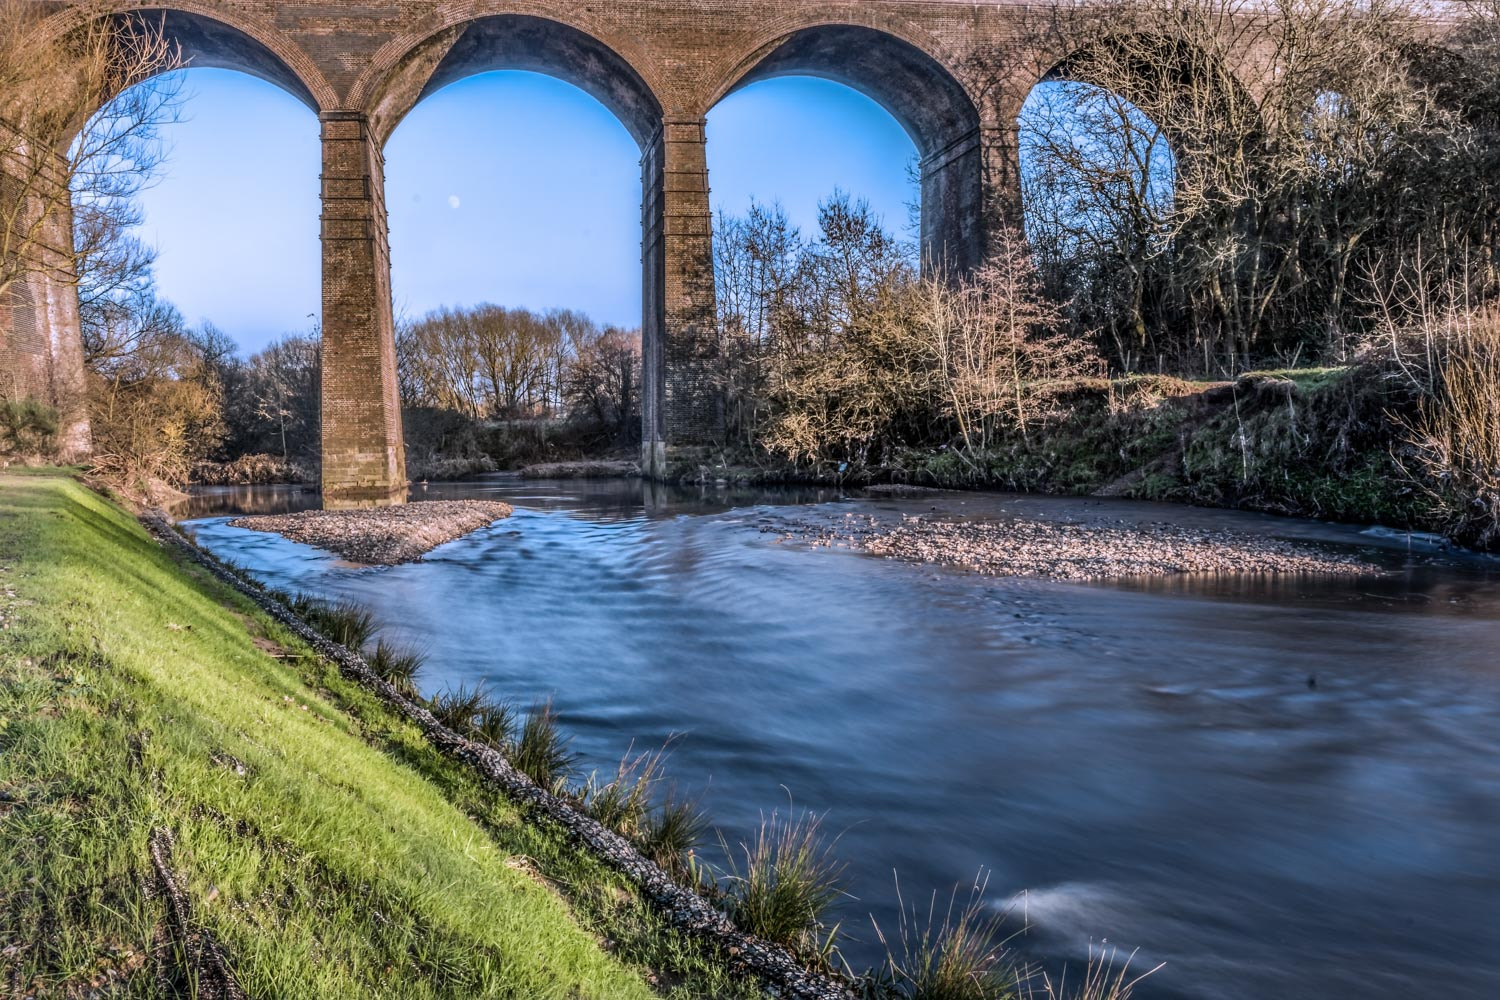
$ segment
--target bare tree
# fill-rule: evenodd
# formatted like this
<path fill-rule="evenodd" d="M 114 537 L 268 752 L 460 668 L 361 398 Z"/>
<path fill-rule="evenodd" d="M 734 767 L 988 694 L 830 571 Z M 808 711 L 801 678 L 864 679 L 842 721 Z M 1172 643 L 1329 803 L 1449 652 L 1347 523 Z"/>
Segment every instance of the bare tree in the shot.
<path fill-rule="evenodd" d="M 1272 0 L 1117 0 L 1045 19 L 1046 48 L 1066 55 L 1055 74 L 1050 101 L 1032 101 L 1022 123 L 1030 230 L 1054 282 L 1110 334 L 1116 361 L 1129 368 L 1146 358 L 1182 368 L 1230 369 L 1343 341 L 1343 326 L 1361 321 L 1350 286 L 1376 255 L 1395 261 L 1410 253 L 1414 239 L 1466 243 L 1482 210 L 1465 220 L 1443 209 L 1463 187 L 1450 180 L 1470 143 L 1472 129 L 1424 75 L 1433 71 L 1417 10 L 1403 0 Z M 1475 191 L 1489 185 L 1472 169 Z"/>
<path fill-rule="evenodd" d="M 87 269 L 91 260 L 122 252 L 122 236 L 136 220 L 133 196 L 147 183 L 161 155 L 157 129 L 176 115 L 180 83 L 168 73 L 182 65 L 181 52 L 150 15 L 125 13 L 123 4 L 104 2 L 83 5 L 81 24 L 59 37 L 45 36 L 33 5 L 19 0 L 0 0 L 0 300 L 31 272 Z M 80 225 L 76 245 L 66 232 L 76 205 Z M 129 269 L 133 252 L 124 252 L 114 266 Z"/>
<path fill-rule="evenodd" d="M 1016 427 L 1023 435 L 1039 416 L 1047 401 L 1082 377 L 1103 375 L 1104 365 L 1087 340 L 1068 331 L 1065 310 L 1045 295 L 1023 237 L 1009 228 L 1000 232 L 987 264 L 969 279 L 956 283 L 941 277 L 925 279 L 915 292 L 919 302 L 915 332 L 928 345 L 946 400 L 945 412 L 955 421 L 966 457 L 986 450 L 996 430 Z"/>

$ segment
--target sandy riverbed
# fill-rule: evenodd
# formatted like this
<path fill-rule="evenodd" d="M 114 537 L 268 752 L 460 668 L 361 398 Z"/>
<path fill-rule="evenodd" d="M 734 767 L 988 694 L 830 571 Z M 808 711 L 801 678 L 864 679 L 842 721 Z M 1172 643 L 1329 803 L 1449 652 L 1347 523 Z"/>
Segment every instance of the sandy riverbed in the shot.
<path fill-rule="evenodd" d="M 276 533 L 289 539 L 331 551 L 351 561 L 368 564 L 392 565 L 413 561 L 437 547 L 513 514 L 511 505 L 497 501 L 455 500 L 415 502 L 399 506 L 354 510 L 311 510 L 285 515 L 256 515 L 237 518 L 229 522 L 230 526 Z"/>

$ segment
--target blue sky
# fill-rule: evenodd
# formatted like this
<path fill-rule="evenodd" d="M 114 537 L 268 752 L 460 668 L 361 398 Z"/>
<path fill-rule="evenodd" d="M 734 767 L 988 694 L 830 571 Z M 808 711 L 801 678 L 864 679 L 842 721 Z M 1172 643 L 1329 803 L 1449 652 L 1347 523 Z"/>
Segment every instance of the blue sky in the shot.
<path fill-rule="evenodd" d="M 488 301 L 539 308 L 579 308 L 603 322 L 634 326 L 640 321 L 639 149 L 622 126 L 595 100 L 564 82 L 530 73 L 493 73 L 469 78 L 430 96 L 401 124 L 385 149 L 396 309 L 416 317 L 435 307 Z M 143 195 L 143 237 L 158 249 L 158 287 L 193 324 L 210 319 L 251 352 L 285 332 L 309 329 L 319 308 L 318 177 L 320 162 L 317 119 L 304 105 L 276 87 L 237 72 L 189 70 L 182 120 L 164 130 L 171 151 L 157 184 Z M 806 77 L 761 82 L 726 98 L 708 115 L 709 161 L 713 208 L 743 213 L 751 198 L 780 202 L 805 232 L 815 230 L 817 204 L 837 187 L 868 200 L 893 231 L 904 231 L 913 191 L 906 172 L 915 150 L 901 127 L 874 102 L 843 86 Z"/>

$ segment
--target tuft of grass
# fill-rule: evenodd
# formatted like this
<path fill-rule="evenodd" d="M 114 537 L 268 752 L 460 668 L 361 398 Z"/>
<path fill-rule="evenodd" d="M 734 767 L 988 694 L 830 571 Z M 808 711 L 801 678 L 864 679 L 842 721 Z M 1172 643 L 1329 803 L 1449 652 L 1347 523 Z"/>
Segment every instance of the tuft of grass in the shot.
<path fill-rule="evenodd" d="M 425 656 L 418 648 L 407 645 L 398 645 L 382 637 L 377 642 L 372 652 L 367 655 L 366 661 L 373 671 L 407 698 L 417 698 L 416 676 L 424 665 Z"/>
<path fill-rule="evenodd" d="M 362 651 L 379 630 L 373 612 L 352 601 L 342 601 L 330 602 L 301 595 L 292 598 L 290 608 L 300 617 L 331 640 L 357 652 Z"/>
<path fill-rule="evenodd" d="M 481 711 L 489 702 L 481 684 L 471 688 L 464 686 L 443 691 L 433 696 L 429 704 L 432 714 L 443 724 L 461 736 L 472 737 L 476 728 L 476 722 Z"/>
<path fill-rule="evenodd" d="M 558 790 L 563 788 L 572 776 L 577 766 L 577 756 L 569 749 L 570 739 L 562 733 L 550 700 L 532 706 L 528 713 L 513 753 L 513 762 L 517 769 L 528 775 L 543 788 Z"/>
<path fill-rule="evenodd" d="M 763 819 L 752 841 L 732 851 L 720 836 L 727 867 L 725 878 L 727 912 L 743 930 L 791 949 L 807 962 L 826 968 L 832 966 L 840 927 L 826 923 L 834 906 L 843 895 L 842 881 L 845 865 L 833 856 L 833 842 L 825 841 L 819 816 L 807 813 L 783 818 L 775 812 Z"/>
<path fill-rule="evenodd" d="M 665 750 L 636 754 L 631 748 L 622 758 L 613 777 L 606 782 L 600 783 L 597 772 L 591 774 L 578 795 L 579 804 L 601 823 L 624 836 L 638 838 L 645 829 L 651 810 L 651 792 L 660 780 Z"/>
<path fill-rule="evenodd" d="M 889 942 L 877 924 L 875 933 L 888 954 L 882 980 L 890 984 L 895 994 L 908 1000 L 1014 1000 L 1028 977 L 1011 961 L 1001 932 L 1002 916 L 988 911 L 984 898 L 986 880 L 981 874 L 963 899 L 956 887 L 941 912 L 936 892 L 931 895 L 925 916 L 902 900 L 897 940 Z"/>
<path fill-rule="evenodd" d="M 666 871 L 680 878 L 695 881 L 694 852 L 705 836 L 709 825 L 707 817 L 696 802 L 668 796 L 647 818 L 644 827 L 636 839 L 641 851 Z"/>
<path fill-rule="evenodd" d="M 1421 401 L 1419 416 L 1404 427 L 1407 440 L 1416 452 L 1417 472 L 1408 474 L 1416 487 L 1431 497 L 1434 513 L 1448 536 L 1459 543 L 1485 550 L 1500 551 L 1500 310 L 1491 308 L 1440 317 L 1420 332 L 1429 345 L 1421 354 L 1430 357 L 1428 379 L 1436 384 Z"/>
<path fill-rule="evenodd" d="M 479 708 L 473 718 L 472 737 L 498 750 L 511 752 L 516 740 L 516 712 L 510 703 L 487 699 Z"/>
<path fill-rule="evenodd" d="M 489 697 L 481 684 L 471 689 L 464 686 L 440 693 L 431 699 L 429 706 L 435 717 L 461 736 L 484 743 L 507 754 L 515 753 L 516 737 L 515 711 L 510 704 Z"/>
<path fill-rule="evenodd" d="M 1112 947 L 1096 946 L 1090 943 L 1088 960 L 1082 982 L 1074 987 L 1068 986 L 1065 972 L 1055 984 L 1045 972 L 1028 981 L 1022 1000 L 1130 1000 L 1135 987 L 1143 980 L 1161 969 L 1164 963 L 1156 966 L 1143 973 L 1132 975 L 1130 969 L 1136 953 L 1131 954 L 1120 960 L 1118 950 Z"/>

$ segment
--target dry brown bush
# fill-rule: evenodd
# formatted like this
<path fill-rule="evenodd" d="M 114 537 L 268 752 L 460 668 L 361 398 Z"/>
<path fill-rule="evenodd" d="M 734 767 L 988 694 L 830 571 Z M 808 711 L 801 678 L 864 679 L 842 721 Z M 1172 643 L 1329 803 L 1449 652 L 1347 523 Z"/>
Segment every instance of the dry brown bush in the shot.
<path fill-rule="evenodd" d="M 1407 366 L 1422 392 L 1416 418 L 1404 421 L 1407 440 L 1415 452 L 1413 480 L 1429 494 L 1449 536 L 1460 543 L 1488 550 L 1500 549 L 1500 307 L 1491 305 L 1470 311 L 1447 310 L 1422 327 L 1406 331 L 1404 344 Z"/>

